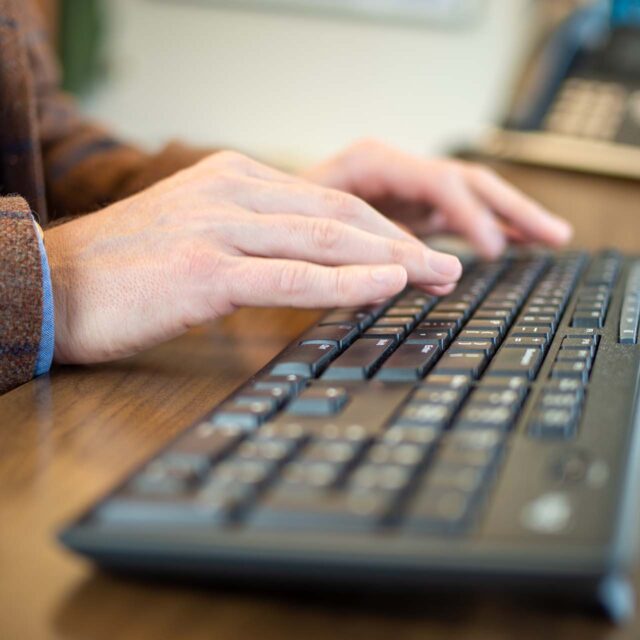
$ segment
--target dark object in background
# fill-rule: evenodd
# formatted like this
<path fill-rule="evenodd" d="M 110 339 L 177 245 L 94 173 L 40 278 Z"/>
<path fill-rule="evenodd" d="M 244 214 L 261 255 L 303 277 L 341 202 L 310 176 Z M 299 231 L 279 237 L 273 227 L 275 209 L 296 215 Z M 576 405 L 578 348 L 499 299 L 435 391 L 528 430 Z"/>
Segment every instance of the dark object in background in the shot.
<path fill-rule="evenodd" d="M 103 69 L 102 47 L 104 30 L 104 3 L 100 0 L 61 0 L 59 14 L 59 51 L 63 72 L 63 86 L 65 90 L 75 94 L 85 93 L 93 85 L 100 76 Z"/>
<path fill-rule="evenodd" d="M 523 78 L 507 117 L 499 127 L 491 130 L 479 143 L 479 153 L 530 163 L 636 178 L 640 177 L 640 22 L 639 18 L 640 2 L 628 0 L 614 3 L 596 2 L 573 12 L 550 33 L 525 70 Z"/>

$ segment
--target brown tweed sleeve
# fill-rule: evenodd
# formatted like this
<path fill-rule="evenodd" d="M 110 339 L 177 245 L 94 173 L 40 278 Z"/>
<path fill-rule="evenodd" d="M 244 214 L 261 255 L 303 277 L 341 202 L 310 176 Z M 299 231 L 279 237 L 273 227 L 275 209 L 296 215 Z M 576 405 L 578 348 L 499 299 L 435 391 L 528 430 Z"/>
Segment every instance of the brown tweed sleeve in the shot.
<path fill-rule="evenodd" d="M 41 336 L 42 320 L 42 275 L 39 245 L 29 206 L 22 197 L 0 197 L 0 394 L 33 378 Z"/>
<path fill-rule="evenodd" d="M 190 165 L 211 153 L 213 149 L 197 149 L 176 143 L 170 144 L 158 153 L 150 154 L 119 140 L 102 127 L 81 117 L 73 100 L 59 90 L 59 70 L 44 23 L 35 2 L 28 0 L 25 4 L 25 20 L 30 66 L 33 71 L 50 218 L 62 217 L 71 214 L 89 212 L 130 195 Z"/>

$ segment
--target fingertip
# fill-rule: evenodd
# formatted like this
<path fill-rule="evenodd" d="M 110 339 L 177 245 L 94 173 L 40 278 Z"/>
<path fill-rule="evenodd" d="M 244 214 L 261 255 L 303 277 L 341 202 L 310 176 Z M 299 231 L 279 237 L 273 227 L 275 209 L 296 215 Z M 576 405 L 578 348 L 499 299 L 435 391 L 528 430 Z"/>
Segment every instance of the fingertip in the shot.
<path fill-rule="evenodd" d="M 438 296 L 442 296 L 447 295 L 453 291 L 454 291 L 456 287 L 456 283 L 453 283 L 445 285 L 431 285 L 422 287 L 424 291 L 432 295 Z"/>
<path fill-rule="evenodd" d="M 554 221 L 556 229 L 556 240 L 559 245 L 565 245 L 573 238 L 574 230 L 571 224 L 565 220 L 555 217 Z"/>
<path fill-rule="evenodd" d="M 446 284 L 458 281 L 462 274 L 462 265 L 459 259 L 453 255 L 439 252 L 431 250 L 428 260 L 429 265 L 433 271 L 447 281 Z"/>

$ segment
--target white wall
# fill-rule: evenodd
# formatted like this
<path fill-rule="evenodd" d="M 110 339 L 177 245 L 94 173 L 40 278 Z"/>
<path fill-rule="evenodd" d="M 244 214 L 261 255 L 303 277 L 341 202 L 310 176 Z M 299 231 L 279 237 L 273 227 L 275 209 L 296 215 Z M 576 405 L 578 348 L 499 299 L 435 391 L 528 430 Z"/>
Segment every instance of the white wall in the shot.
<path fill-rule="evenodd" d="M 152 146 L 174 136 L 200 144 L 214 144 L 244 149 L 260 157 L 286 162 L 314 160 L 361 136 L 378 136 L 414 152 L 433 152 L 465 136 L 496 115 L 527 40 L 533 11 L 530 0 L 487 0 L 487 8 L 473 26 L 454 29 L 437 29 L 332 19 L 223 10 L 178 1 L 165 3 L 148 0 L 110 0 L 112 19 L 110 42 L 113 66 L 110 80 L 85 102 L 87 110 L 131 138 Z"/>

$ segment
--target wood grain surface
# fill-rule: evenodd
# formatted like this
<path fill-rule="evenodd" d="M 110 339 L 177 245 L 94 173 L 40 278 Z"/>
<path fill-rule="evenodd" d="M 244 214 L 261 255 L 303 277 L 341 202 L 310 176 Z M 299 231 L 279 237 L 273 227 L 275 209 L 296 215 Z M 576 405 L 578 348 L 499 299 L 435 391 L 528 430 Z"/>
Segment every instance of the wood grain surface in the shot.
<path fill-rule="evenodd" d="M 455 639 L 466 640 L 541 639 L 620 640 L 640 637 L 640 620 L 620 629 L 584 612 L 517 598 L 478 593 L 471 595 L 434 595 L 421 601 L 386 603 L 355 594 L 348 598 L 251 592 L 136 581 L 100 573 L 84 560 L 67 553 L 55 540 L 56 531 L 172 436 L 213 405 L 263 365 L 318 316 L 315 312 L 247 309 L 134 358 L 107 365 L 91 367 L 63 367 L 0 398 L 0 638 L 4 640 L 63 639 L 67 640 L 290 639 Z M 640 183 L 507 166 L 499 169 L 510 179 L 576 224 L 575 244 L 592 248 L 611 246 L 640 253 Z"/>

